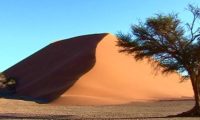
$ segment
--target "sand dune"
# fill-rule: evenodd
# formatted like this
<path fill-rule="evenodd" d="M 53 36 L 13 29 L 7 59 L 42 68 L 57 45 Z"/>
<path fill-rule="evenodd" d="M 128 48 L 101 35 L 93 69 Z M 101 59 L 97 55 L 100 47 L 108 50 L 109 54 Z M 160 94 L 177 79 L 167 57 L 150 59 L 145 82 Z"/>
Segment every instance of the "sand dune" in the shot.
<path fill-rule="evenodd" d="M 86 35 L 81 37 L 77 37 L 65 40 L 58 41 L 49 45 L 20 62 L 3 72 L 7 76 L 11 76 L 17 79 L 16 93 L 8 97 L 8 98 L 31 100 L 41 102 L 48 102 L 53 100 L 57 98 L 62 94 L 75 83 L 78 78 L 90 70 L 94 66 L 95 62 L 95 55 L 96 47 L 98 43 L 106 34 L 100 34 L 96 35 Z"/>
<path fill-rule="evenodd" d="M 109 34 L 105 37 L 104 37 L 98 45 L 96 51 L 96 64 L 89 72 L 85 74 L 68 90 L 57 100 L 53 103 L 61 104 L 74 105 L 90 105 L 95 104 L 93 105 L 110 104 L 122 104 L 137 101 L 160 100 L 181 98 L 185 96 L 186 97 L 192 97 L 192 90 L 189 80 L 188 82 L 180 83 L 180 79 L 178 75 L 174 74 L 165 76 L 159 73 L 156 75 L 151 65 L 148 64 L 147 61 L 137 62 L 134 60 L 132 56 L 117 52 L 121 49 L 115 45 L 117 40 L 115 36 Z"/>
<path fill-rule="evenodd" d="M 192 90 L 189 80 L 188 82 L 180 83 L 179 75 L 175 74 L 165 76 L 158 73 L 155 77 L 153 68 L 146 61 L 138 62 L 134 60 L 133 56 L 127 55 L 123 53 L 118 53 L 119 49 L 116 45 L 117 38 L 110 34 L 97 34 L 95 35 L 88 35 L 60 41 L 53 43 L 5 71 L 4 72 L 7 76 L 11 76 L 17 78 L 17 88 L 15 93 L 12 98 L 16 98 L 34 100 L 40 100 L 48 102 L 53 101 L 52 104 L 67 105 L 98 105 L 119 104 L 123 104 L 138 101 L 160 100 L 173 99 L 178 99 L 184 97 L 193 97 Z"/>

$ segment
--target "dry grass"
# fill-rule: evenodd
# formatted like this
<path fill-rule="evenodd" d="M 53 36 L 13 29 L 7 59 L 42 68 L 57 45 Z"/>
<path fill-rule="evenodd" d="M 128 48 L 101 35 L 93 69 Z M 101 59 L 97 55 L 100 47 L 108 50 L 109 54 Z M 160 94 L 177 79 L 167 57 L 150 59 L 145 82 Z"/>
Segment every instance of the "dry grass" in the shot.
<path fill-rule="evenodd" d="M 200 118 L 164 118 L 169 115 L 173 115 L 190 109 L 193 105 L 193 101 L 162 101 L 158 102 L 138 103 L 133 103 L 125 105 L 102 106 L 57 106 L 49 104 L 43 105 L 30 102 L 26 102 L 13 100 L 9 100 L 1 99 L 0 102 L 0 118 L 3 119 L 134 119 L 138 120 L 143 119 L 150 120 L 148 119 L 155 120 L 160 120 L 158 119 L 165 120 L 171 119 L 174 120 L 199 120 Z"/>

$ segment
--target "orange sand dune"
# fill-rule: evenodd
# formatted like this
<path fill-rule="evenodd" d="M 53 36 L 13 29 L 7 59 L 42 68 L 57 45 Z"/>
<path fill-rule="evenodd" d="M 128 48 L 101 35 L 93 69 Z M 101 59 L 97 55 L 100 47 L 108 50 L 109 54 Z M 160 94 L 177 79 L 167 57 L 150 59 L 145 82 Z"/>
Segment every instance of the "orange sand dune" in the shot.
<path fill-rule="evenodd" d="M 51 44 L 13 66 L 4 72 L 5 75 L 13 77 L 17 80 L 16 92 L 8 96 L 1 96 L 1 97 L 30 100 L 42 102 L 50 102 L 54 100 L 53 104 L 68 105 L 99 105 L 118 104 L 122 104 L 137 101 L 161 100 L 170 99 L 175 99 L 185 97 L 193 97 L 190 81 L 180 84 L 179 75 L 174 74 L 167 76 L 159 74 L 155 76 L 152 67 L 146 61 L 138 62 L 134 60 L 133 56 L 127 55 L 123 53 L 118 53 L 119 49 L 116 45 L 117 38 L 110 34 L 96 34 L 94 35 L 87 35 L 73 38 L 56 42 Z"/>
<path fill-rule="evenodd" d="M 116 46 L 117 37 L 109 34 L 101 40 L 97 47 L 96 52 L 96 62 L 94 66 L 90 71 L 85 74 L 68 90 L 58 99 L 53 104 L 78 105 L 93 105 L 116 104 L 122 104 L 137 101 L 159 100 L 174 99 L 179 99 L 185 97 L 192 97 L 193 95 L 191 86 L 189 81 L 180 84 L 180 78 L 177 74 L 173 74 L 165 76 L 160 74 L 155 75 L 152 66 L 147 63 L 147 61 L 137 62 L 134 60 L 132 56 L 121 53 L 118 52 L 120 48 Z"/>

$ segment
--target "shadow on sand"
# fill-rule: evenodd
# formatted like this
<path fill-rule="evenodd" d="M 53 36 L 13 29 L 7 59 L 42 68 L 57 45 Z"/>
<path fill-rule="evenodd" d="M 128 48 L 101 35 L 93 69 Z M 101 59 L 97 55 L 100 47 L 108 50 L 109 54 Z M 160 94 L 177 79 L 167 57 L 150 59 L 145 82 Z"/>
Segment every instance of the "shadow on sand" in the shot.
<path fill-rule="evenodd" d="M 71 120 L 75 119 L 77 120 L 82 119 L 87 120 L 91 119 L 100 120 L 116 120 L 127 119 L 140 120 L 159 119 L 164 119 L 177 118 L 177 116 L 165 116 L 161 117 L 163 116 L 155 117 L 157 116 L 153 117 L 121 117 L 117 118 L 113 117 L 109 118 L 86 118 L 74 115 L 50 115 L 46 114 L 42 115 L 43 114 L 39 115 L 29 114 L 11 113 L 7 113 L 3 114 L 1 112 L 0 117 L 0 119 L 35 119 L 39 120 L 37 119 L 46 120 L 52 119 L 67 120 Z"/>
<path fill-rule="evenodd" d="M 77 117 L 73 115 L 39 115 L 25 114 L 12 113 L 9 113 L 5 114 L 0 114 L 0 119 L 38 119 L 36 120 L 40 119 L 44 120 L 55 119 L 64 120 L 73 119 L 77 119 Z"/>

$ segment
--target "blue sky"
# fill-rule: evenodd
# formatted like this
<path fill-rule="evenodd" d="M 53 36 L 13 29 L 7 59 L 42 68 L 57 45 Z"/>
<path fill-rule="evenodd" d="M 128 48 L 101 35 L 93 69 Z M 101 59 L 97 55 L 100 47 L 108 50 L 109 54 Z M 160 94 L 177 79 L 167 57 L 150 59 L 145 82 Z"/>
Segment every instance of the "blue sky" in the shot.
<path fill-rule="evenodd" d="M 131 24 L 137 24 L 139 19 L 143 21 L 148 17 L 155 15 L 157 13 L 168 13 L 175 12 L 179 13 L 180 18 L 185 21 L 189 21 L 191 17 L 189 13 L 185 9 L 188 3 L 192 3 L 200 5 L 199 0 L 0 0 L 0 57 L 1 55 L 0 64 L 0 71 L 4 70 L 11 66 L 54 41 L 62 39 L 85 34 L 98 33 L 103 33 L 107 32 L 115 34 L 119 31 L 128 32 Z"/>

